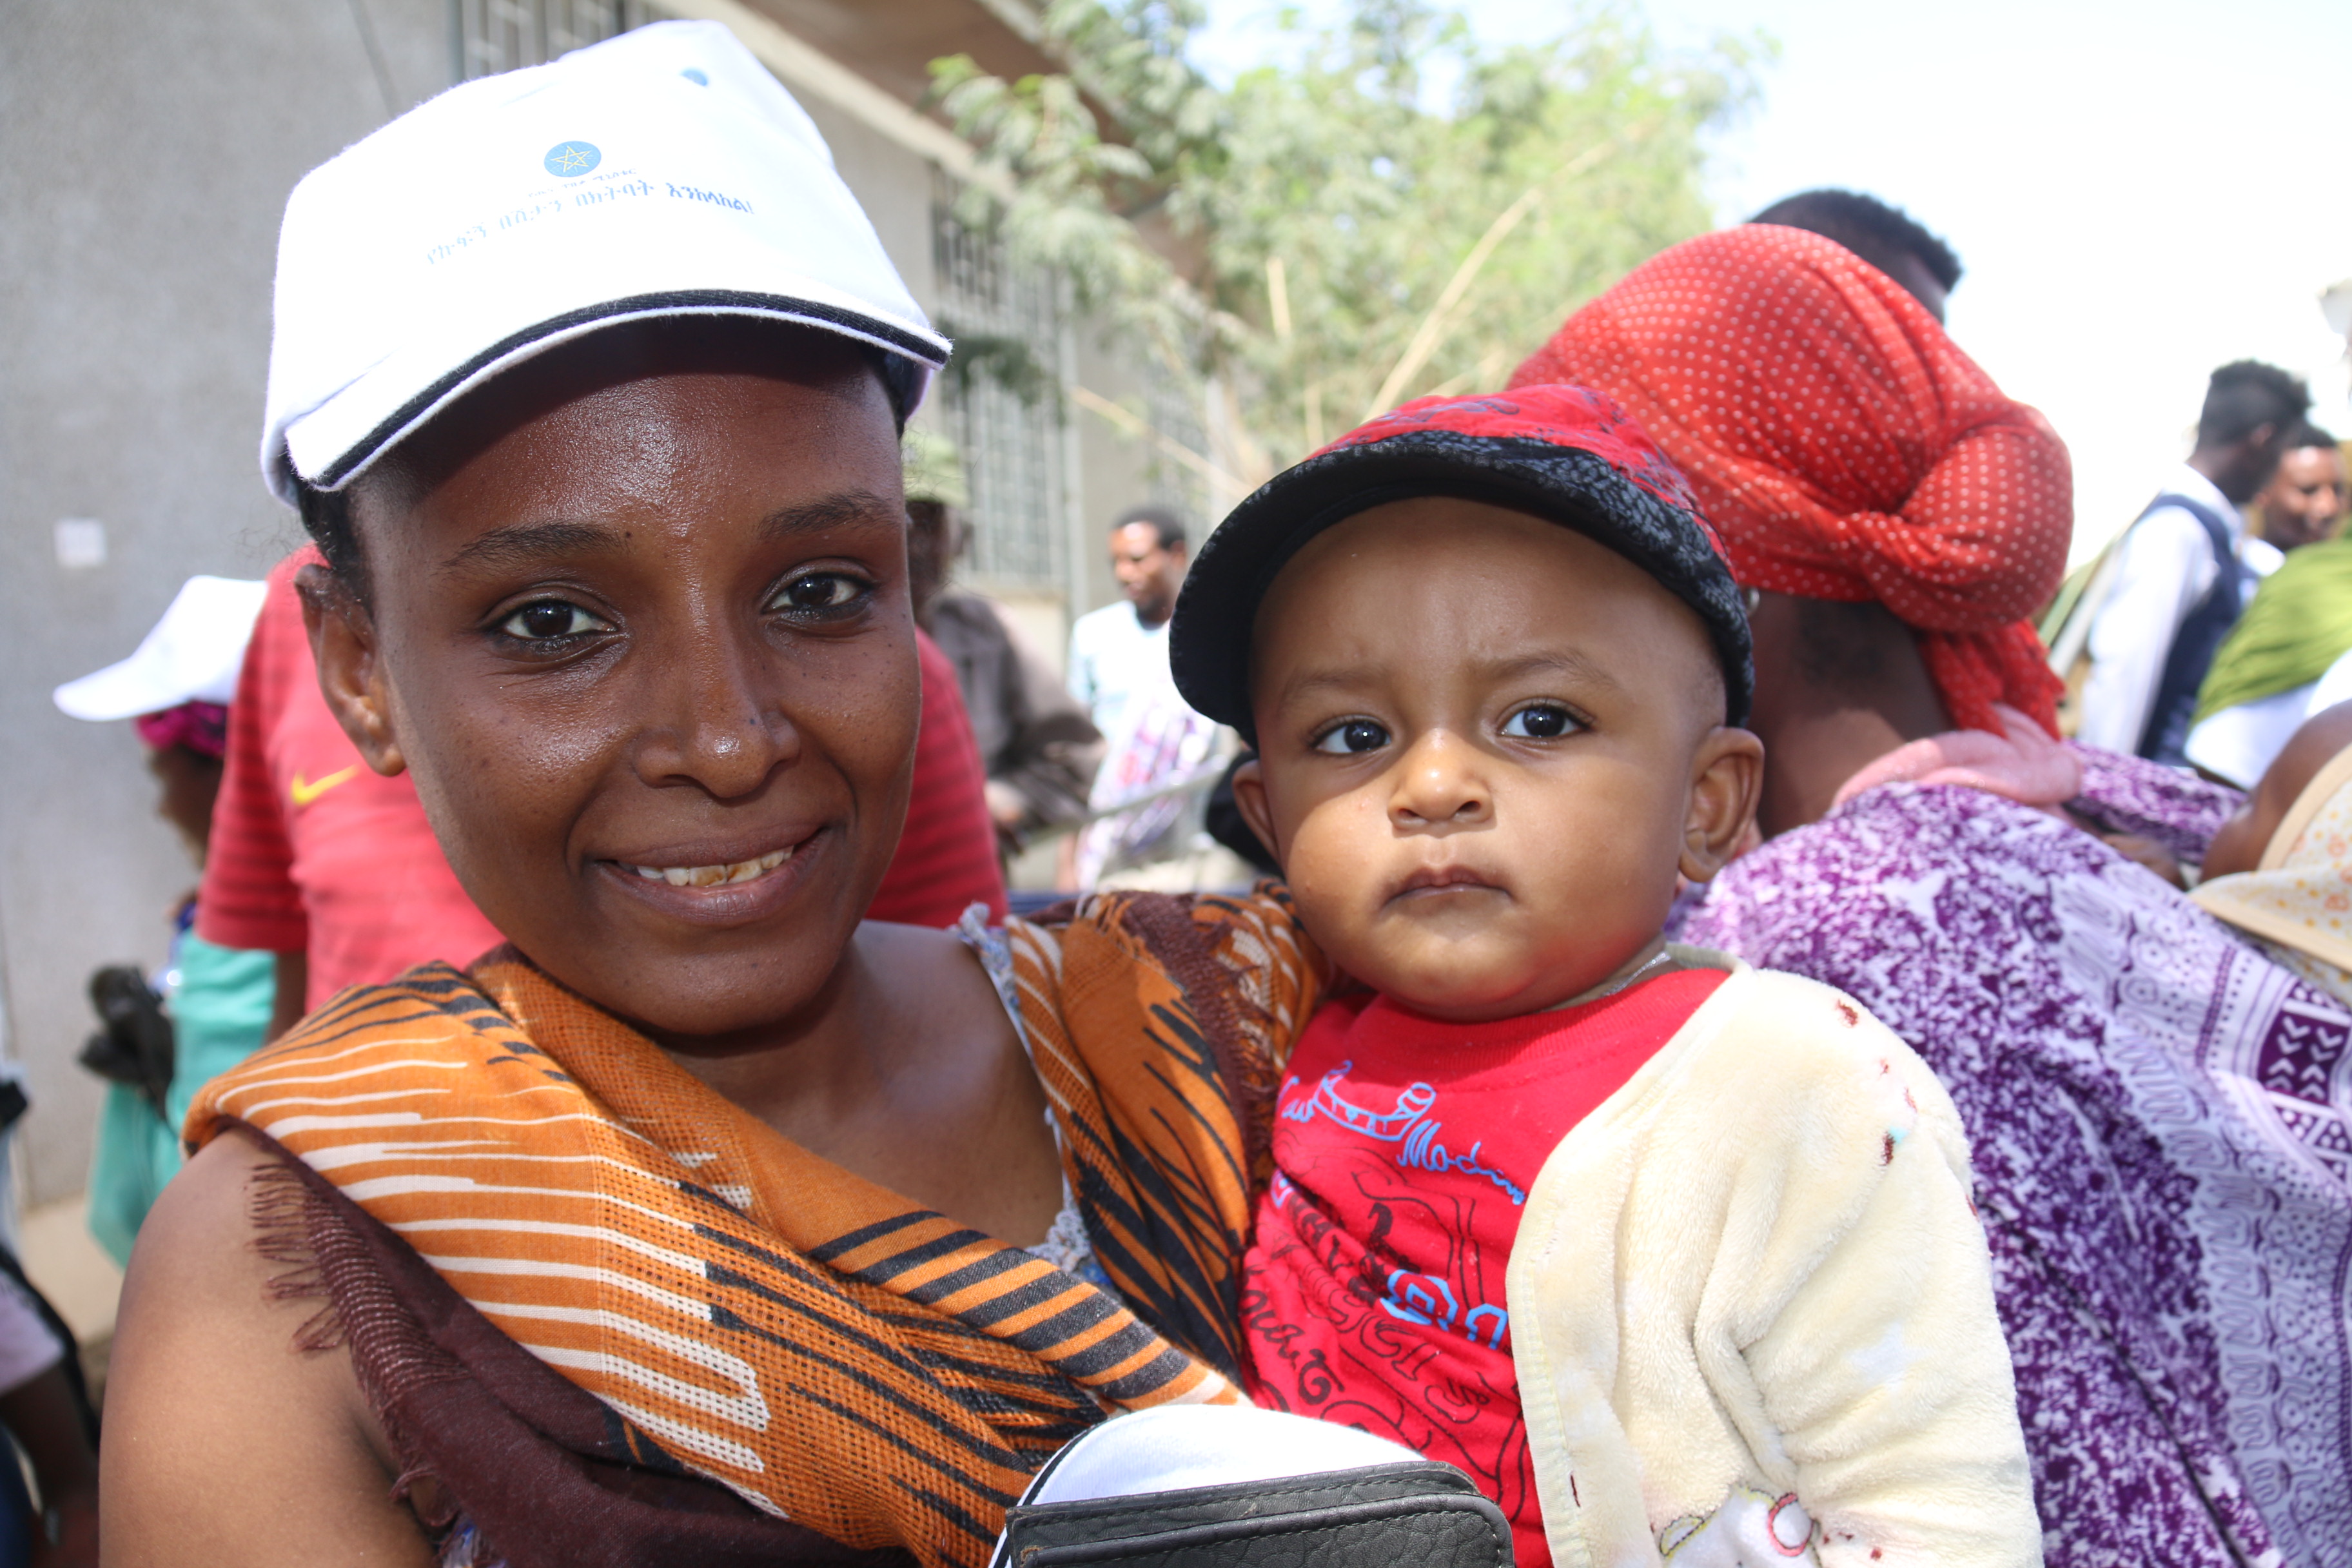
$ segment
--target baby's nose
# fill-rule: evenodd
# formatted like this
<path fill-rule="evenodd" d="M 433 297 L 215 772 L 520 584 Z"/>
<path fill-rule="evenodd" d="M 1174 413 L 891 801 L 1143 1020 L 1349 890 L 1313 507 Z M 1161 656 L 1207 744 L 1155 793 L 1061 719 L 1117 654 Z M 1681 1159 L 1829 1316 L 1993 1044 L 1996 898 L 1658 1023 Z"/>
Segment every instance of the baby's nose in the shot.
<path fill-rule="evenodd" d="M 1391 811 L 1401 824 L 1466 824 L 1483 821 L 1492 813 L 1492 796 L 1471 749 L 1450 736 L 1427 737 L 1408 754 Z"/>

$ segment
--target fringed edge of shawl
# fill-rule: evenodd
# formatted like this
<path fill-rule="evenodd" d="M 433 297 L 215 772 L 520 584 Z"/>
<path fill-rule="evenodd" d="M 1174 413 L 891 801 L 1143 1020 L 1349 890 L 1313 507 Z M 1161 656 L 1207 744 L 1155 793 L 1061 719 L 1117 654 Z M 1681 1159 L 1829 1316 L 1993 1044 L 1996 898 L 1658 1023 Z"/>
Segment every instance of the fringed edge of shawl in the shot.
<path fill-rule="evenodd" d="M 253 1171 L 247 1180 L 247 1211 L 254 1234 L 247 1246 L 266 1260 L 282 1268 L 266 1284 L 266 1299 L 274 1301 L 317 1300 L 320 1305 L 295 1331 L 294 1349 L 309 1355 L 348 1347 L 348 1335 L 314 1246 L 312 1199 L 299 1173 L 287 1164 L 283 1151 L 263 1150 L 273 1161 Z"/>
<path fill-rule="evenodd" d="M 352 1328 L 353 1306 L 365 1313 L 369 1306 L 407 1316 L 367 1268 L 362 1248 L 351 1228 L 318 1190 L 319 1178 L 295 1155 L 248 1122 L 224 1117 L 217 1130 L 237 1133 L 268 1160 L 248 1176 L 247 1215 L 255 1233 L 248 1245 L 264 1258 L 285 1268 L 267 1281 L 266 1298 L 273 1301 L 319 1300 L 319 1308 L 295 1331 L 294 1349 L 308 1355 L 341 1349 L 348 1352 L 355 1379 L 401 1468 L 391 1487 L 391 1500 L 409 1507 L 436 1542 L 457 1521 L 457 1507 L 397 1412 L 399 1395 L 425 1382 L 467 1375 L 455 1361 L 426 1368 L 427 1356 L 379 1353 L 391 1347 L 362 1344 Z M 382 1321 L 367 1340 L 382 1341 L 393 1324 Z M 430 1342 L 411 1319 L 411 1342 Z M 383 1300 L 365 1304 L 355 1298 L 371 1293 Z"/>
<path fill-rule="evenodd" d="M 1270 1178 L 1272 1119 L 1278 1079 L 1265 1042 L 1270 1021 L 1259 1016 L 1244 1020 L 1243 1008 L 1256 1016 L 1261 1012 L 1243 990 L 1236 976 L 1218 957 L 1193 913 L 1194 903 L 1170 894 L 1131 894 L 1120 916 L 1129 933 L 1164 965 L 1184 994 L 1195 1021 L 1215 1058 L 1244 1142 L 1244 1168 L 1255 1186 Z"/>

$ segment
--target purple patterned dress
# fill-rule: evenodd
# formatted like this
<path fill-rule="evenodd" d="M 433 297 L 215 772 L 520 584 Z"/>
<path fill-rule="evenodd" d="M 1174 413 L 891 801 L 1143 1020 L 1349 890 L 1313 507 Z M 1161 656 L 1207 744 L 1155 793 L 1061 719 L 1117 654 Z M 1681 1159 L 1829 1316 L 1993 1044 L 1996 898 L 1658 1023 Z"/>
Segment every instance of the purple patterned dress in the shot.
<path fill-rule="evenodd" d="M 2352 1018 L 2339 1003 L 2263 958 L 2149 872 L 2050 816 L 1967 787 L 1887 784 L 1742 858 L 1685 910 L 1677 936 L 1844 989 L 1916 1047 L 1949 1088 L 1970 1136 L 2051 1564 L 2063 1568 L 2149 1563 L 2352 1565 L 2352 1351 L 2347 1351 L 2347 1269 L 2352 1262 Z M 2116 830 L 2143 833 L 2195 859 L 2238 796 L 2112 753 L 2084 751 L 2085 793 L 2073 809 Z"/>

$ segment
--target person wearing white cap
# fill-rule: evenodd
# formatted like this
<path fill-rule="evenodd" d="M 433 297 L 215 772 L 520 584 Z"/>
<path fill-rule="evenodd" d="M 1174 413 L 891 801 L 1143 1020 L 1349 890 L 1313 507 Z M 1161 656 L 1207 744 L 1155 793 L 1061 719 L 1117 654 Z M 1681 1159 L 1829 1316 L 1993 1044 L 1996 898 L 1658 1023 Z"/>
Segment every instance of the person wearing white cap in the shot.
<path fill-rule="evenodd" d="M 154 992 L 169 1013 L 173 1054 L 164 1081 L 112 1082 L 104 1107 L 89 1178 L 88 1220 L 92 1234 L 118 1263 L 127 1263 L 138 1231 L 159 1192 L 183 1163 L 176 1131 L 197 1088 L 257 1048 L 269 1017 L 274 981 L 271 955 L 229 950 L 206 942 L 192 931 L 198 899 L 192 893 L 178 906 L 172 952 Z M 221 784 L 228 711 L 265 585 L 258 582 L 201 575 L 189 578 L 131 657 L 55 689 L 54 702 L 66 715 L 90 721 L 134 721 L 160 786 L 159 813 L 179 831 L 199 868 L 207 857 L 214 803 Z"/>
<path fill-rule="evenodd" d="M 194 894 L 179 904 L 169 959 L 152 985 L 134 969 L 102 970 L 93 981 L 94 998 L 103 984 L 116 1005 L 82 1058 L 110 1079 L 95 1142 L 85 1210 L 89 1231 L 118 1263 L 128 1262 L 135 1237 L 161 1190 L 183 1163 L 175 1129 L 195 1092 L 209 1078 L 238 1063 L 260 1044 L 274 991 L 271 958 L 218 948 L 192 933 Z M 178 831 L 200 867 L 209 840 L 211 810 L 221 777 L 227 715 L 264 584 L 201 575 L 190 578 L 130 657 L 55 688 L 52 700 L 69 718 L 98 722 L 134 721 L 159 787 L 158 813 Z M 14 1510 L 22 1488 L 0 1485 L 1 1561 L 98 1563 L 98 1464 L 88 1403 L 78 1372 L 69 1372 L 70 1335 L 44 1322 L 12 1258 L 0 1274 L 0 1421 L 32 1457 L 48 1521 L 37 1556 Z M 131 1037 L 169 1041 L 165 1050 L 140 1052 Z"/>
<path fill-rule="evenodd" d="M 924 321 L 802 110 L 722 27 L 662 23 L 542 67 L 466 84 L 407 114 L 306 177 L 288 204 L 261 463 L 325 556 L 299 575 L 323 696 L 371 770 L 410 774 L 456 877 L 510 946 L 346 991 L 197 1099 L 184 1131 L 194 1155 L 142 1231 L 125 1284 L 109 1395 L 104 1525 L 110 1555 L 146 1564 L 985 1563 L 1031 1472 L 1112 1411 L 1241 1405 L 1234 1296 L 1253 1164 L 1242 1104 L 1322 982 L 1297 944 L 1273 947 L 1238 906 L 1099 900 L 1069 927 L 934 931 L 863 920 L 906 820 L 924 690 L 910 604 L 899 436 L 949 345 Z M 1226 986 L 1197 1027 L 1185 974 Z"/>
<path fill-rule="evenodd" d="M 56 688 L 52 699 L 61 712 L 93 722 L 134 719 L 152 751 L 151 764 L 164 785 L 161 811 L 189 841 L 200 862 L 224 753 L 226 716 L 264 588 L 262 583 L 199 575 L 186 581 L 160 620 L 129 658 Z"/>

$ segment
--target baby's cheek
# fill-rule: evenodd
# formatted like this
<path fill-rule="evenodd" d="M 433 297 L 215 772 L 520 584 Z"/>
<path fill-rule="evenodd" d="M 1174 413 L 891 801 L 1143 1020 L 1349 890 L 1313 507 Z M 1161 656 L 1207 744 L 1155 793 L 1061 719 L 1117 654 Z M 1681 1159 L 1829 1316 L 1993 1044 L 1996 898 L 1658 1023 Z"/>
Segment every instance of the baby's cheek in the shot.
<path fill-rule="evenodd" d="M 1367 854 L 1343 820 L 1334 821 L 1332 810 L 1312 812 L 1292 828 L 1282 857 L 1286 879 L 1304 910 L 1315 905 L 1344 900 L 1360 883 Z"/>
<path fill-rule="evenodd" d="M 1295 823 L 1286 837 L 1282 858 L 1285 878 L 1311 935 L 1328 947 L 1342 944 L 1369 920 L 1378 903 L 1387 849 L 1372 834 L 1386 837 L 1384 816 L 1349 799 L 1324 802 Z"/>

